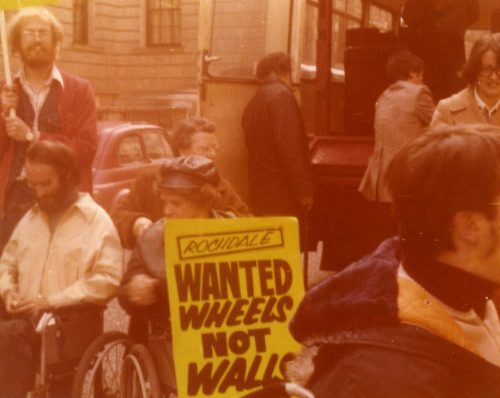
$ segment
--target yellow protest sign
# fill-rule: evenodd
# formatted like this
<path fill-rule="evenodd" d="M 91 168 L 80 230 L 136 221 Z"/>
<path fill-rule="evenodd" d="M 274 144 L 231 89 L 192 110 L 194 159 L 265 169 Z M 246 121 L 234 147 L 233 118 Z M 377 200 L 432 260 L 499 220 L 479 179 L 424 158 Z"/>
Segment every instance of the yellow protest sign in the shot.
<path fill-rule="evenodd" d="M 179 398 L 195 397 L 234 398 L 284 378 L 286 363 L 300 348 L 288 332 L 288 322 L 294 313 L 304 293 L 300 256 L 297 220 L 292 217 L 196 220 L 167 220 L 165 224 L 165 250 L 167 269 L 167 280 L 173 339 L 175 370 Z"/>
<path fill-rule="evenodd" d="M 0 0 L 0 10 L 11 10 L 20 8 L 25 7 L 46 5 L 58 3 L 58 0 Z"/>

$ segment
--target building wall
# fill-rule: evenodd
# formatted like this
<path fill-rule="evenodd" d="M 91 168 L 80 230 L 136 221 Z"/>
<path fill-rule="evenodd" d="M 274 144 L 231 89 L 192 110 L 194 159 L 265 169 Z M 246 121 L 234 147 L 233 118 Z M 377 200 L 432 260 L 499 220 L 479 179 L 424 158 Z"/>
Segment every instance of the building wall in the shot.
<path fill-rule="evenodd" d="M 146 47 L 145 0 L 89 0 L 89 44 L 75 44 L 73 40 L 73 0 L 60 0 L 58 5 L 49 7 L 64 26 L 65 37 L 57 65 L 62 69 L 88 79 L 92 83 L 99 109 L 117 108 L 141 104 L 142 99 L 163 96 L 176 91 L 196 88 L 197 48 L 198 0 L 181 0 L 181 47 Z M 20 65 L 18 57 L 14 56 L 11 62 L 14 72 Z M 151 105 L 151 101 L 146 105 L 150 108 L 160 105 Z"/>

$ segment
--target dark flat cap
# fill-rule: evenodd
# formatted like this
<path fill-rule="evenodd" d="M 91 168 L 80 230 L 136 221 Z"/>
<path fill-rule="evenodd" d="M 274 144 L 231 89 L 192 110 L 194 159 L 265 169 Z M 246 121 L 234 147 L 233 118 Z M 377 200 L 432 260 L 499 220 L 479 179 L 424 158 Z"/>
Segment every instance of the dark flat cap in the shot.
<path fill-rule="evenodd" d="M 216 187 L 219 185 L 219 175 L 213 161 L 201 156 L 182 156 L 167 160 L 161 167 L 161 178 L 160 187 L 176 189 L 190 189 L 199 188 L 208 183 Z"/>

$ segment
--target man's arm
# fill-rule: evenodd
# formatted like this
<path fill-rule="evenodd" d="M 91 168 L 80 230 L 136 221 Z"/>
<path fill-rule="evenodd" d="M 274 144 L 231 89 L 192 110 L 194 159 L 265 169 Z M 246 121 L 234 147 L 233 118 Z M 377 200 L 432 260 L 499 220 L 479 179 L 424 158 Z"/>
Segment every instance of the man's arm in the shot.
<path fill-rule="evenodd" d="M 50 307 L 60 307 L 70 305 L 86 303 L 103 304 L 109 301 L 117 292 L 123 272 L 123 252 L 118 235 L 113 225 L 108 220 L 100 227 L 96 227 L 96 241 L 100 242 L 100 247 L 94 260 L 89 272 L 80 279 L 70 285 L 60 292 L 47 297 Z"/>
<path fill-rule="evenodd" d="M 284 167 L 291 186 L 296 193 L 297 199 L 302 203 L 313 197 L 314 188 L 313 179 L 309 169 L 309 163 L 307 143 L 307 138 L 303 129 L 303 122 L 298 105 L 292 93 L 284 93 L 278 95 L 273 100 L 271 106 L 271 116 L 273 123 L 273 134 L 274 146 L 277 150 L 277 155 L 280 159 Z"/>
<path fill-rule="evenodd" d="M 415 112 L 417 116 L 421 121 L 424 126 L 428 126 L 432 119 L 435 109 L 435 107 L 430 89 L 426 86 L 423 86 L 419 91 L 416 99 L 415 108 Z"/>
<path fill-rule="evenodd" d="M 16 228 L 4 249 L 0 261 L 0 296 L 5 303 L 6 295 L 9 292 L 18 292 L 18 272 L 16 254 L 18 234 L 16 232 Z"/>
<path fill-rule="evenodd" d="M 110 215 L 117 229 L 124 247 L 132 249 L 135 245 L 137 236 L 134 230 L 137 220 L 141 218 L 147 219 L 155 222 L 162 215 L 158 213 L 158 209 L 154 209 L 146 203 L 146 198 L 148 197 L 149 202 L 158 202 L 158 208 L 160 201 L 159 194 L 156 195 L 152 187 L 157 170 L 153 170 L 139 175 L 135 180 L 128 194 L 123 196 L 112 210 Z"/>

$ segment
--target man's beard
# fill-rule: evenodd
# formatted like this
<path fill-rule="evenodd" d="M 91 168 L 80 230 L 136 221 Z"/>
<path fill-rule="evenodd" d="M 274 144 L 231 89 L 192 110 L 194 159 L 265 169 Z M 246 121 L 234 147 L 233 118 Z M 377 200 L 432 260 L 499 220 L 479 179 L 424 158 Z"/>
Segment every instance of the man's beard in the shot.
<path fill-rule="evenodd" d="M 46 67 L 52 65 L 55 59 L 55 48 L 52 44 L 50 45 L 45 45 L 42 43 L 37 43 L 31 45 L 26 48 L 21 49 L 20 54 L 23 64 L 31 68 L 36 69 Z"/>
<path fill-rule="evenodd" d="M 47 214 L 51 215 L 59 213 L 63 211 L 76 200 L 78 196 L 78 192 L 76 188 L 72 185 L 68 185 L 66 186 L 62 186 L 56 193 L 45 196 L 37 199 L 39 208 Z"/>

